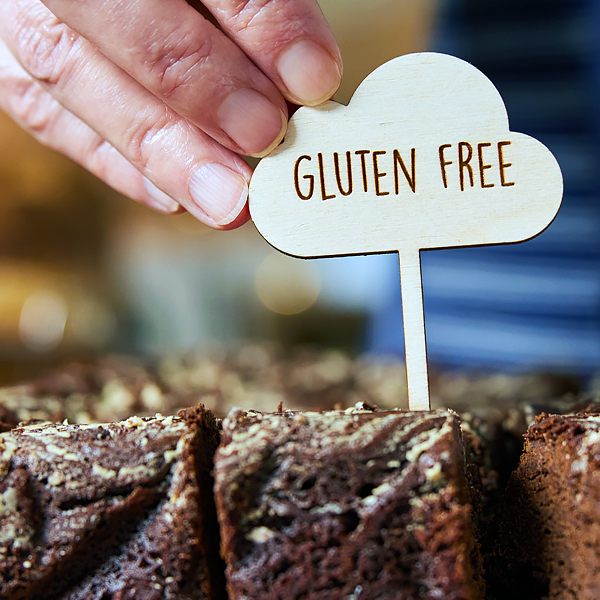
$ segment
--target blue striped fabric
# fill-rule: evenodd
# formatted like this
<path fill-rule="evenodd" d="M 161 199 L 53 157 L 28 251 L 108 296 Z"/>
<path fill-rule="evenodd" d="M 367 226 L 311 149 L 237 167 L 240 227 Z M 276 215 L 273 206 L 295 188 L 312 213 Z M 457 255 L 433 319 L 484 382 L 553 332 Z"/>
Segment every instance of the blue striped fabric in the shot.
<path fill-rule="evenodd" d="M 428 351 L 430 362 L 455 367 L 481 367 L 502 370 L 537 370 L 566 372 L 590 376 L 600 365 L 600 1 L 596 0 L 466 0 L 449 2 L 441 20 L 437 49 L 462 57 L 477 66 L 494 82 L 505 99 L 512 129 L 539 138 L 558 158 L 565 180 L 565 197 L 558 218 L 539 238 L 520 245 L 424 252 L 422 257 Z M 402 353 L 401 315 L 399 289 L 394 300 L 374 314 L 369 343 L 374 351 Z"/>

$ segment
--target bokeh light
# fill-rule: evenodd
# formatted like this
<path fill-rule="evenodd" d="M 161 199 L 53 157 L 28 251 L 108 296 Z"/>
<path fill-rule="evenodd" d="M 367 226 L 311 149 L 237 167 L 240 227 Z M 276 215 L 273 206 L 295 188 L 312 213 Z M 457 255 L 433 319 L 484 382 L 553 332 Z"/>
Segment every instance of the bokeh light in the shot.
<path fill-rule="evenodd" d="M 68 315 L 68 309 L 66 301 L 60 294 L 51 290 L 42 289 L 32 293 L 25 301 L 22 308 L 19 323 L 19 337 L 23 344 L 28 348 L 35 351 L 48 351 L 58 346 L 63 339 Z"/>
<path fill-rule="evenodd" d="M 255 281 L 255 290 L 262 304 L 272 311 L 284 315 L 294 315 L 305 311 L 315 303 L 319 295 L 321 283 L 318 271 L 310 262 L 299 259 L 295 259 L 275 252 L 268 255 L 260 264 L 256 272 Z"/>

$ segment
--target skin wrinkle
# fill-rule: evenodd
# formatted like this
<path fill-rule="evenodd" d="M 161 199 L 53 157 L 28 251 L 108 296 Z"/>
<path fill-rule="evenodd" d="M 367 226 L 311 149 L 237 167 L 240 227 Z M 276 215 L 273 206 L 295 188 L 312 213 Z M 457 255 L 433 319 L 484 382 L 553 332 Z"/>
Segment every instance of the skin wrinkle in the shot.
<path fill-rule="evenodd" d="M 41 32 L 34 32 L 25 43 L 19 43 L 23 37 L 17 34 L 16 41 L 18 45 L 17 52 L 20 62 L 28 73 L 38 82 L 50 88 L 55 88 L 61 92 L 66 91 L 74 82 L 78 82 L 78 92 L 85 93 L 85 87 L 80 84 L 85 79 L 86 71 L 92 79 L 95 75 L 92 65 L 85 60 L 87 52 L 96 52 L 85 39 L 61 22 L 57 22 L 50 27 L 42 27 L 43 31 L 51 35 L 45 35 Z"/>
<path fill-rule="evenodd" d="M 16 29 L 14 36 L 18 58 L 27 71 L 36 79 L 49 85 L 56 86 L 69 72 L 71 63 L 75 62 L 72 57 L 73 53 L 79 52 L 79 36 L 64 24 L 54 18 L 47 18 L 39 24 L 24 24 Z"/>
<path fill-rule="evenodd" d="M 213 61 L 214 52 L 212 42 L 209 36 L 205 36 L 202 40 L 198 40 L 197 32 L 191 31 L 186 26 L 186 32 L 180 36 L 179 27 L 175 29 L 166 40 L 157 40 L 150 47 L 150 58 L 145 57 L 145 62 L 150 63 L 149 72 L 152 78 L 156 80 L 159 93 L 168 100 L 177 94 L 181 89 L 187 87 L 194 78 L 200 81 L 207 79 L 210 72 L 206 64 Z"/>
<path fill-rule="evenodd" d="M 218 9 L 227 25 L 227 30 L 253 37 L 254 29 L 258 29 L 260 35 L 254 42 L 245 39 L 244 42 L 247 47 L 255 47 L 260 50 L 268 46 L 270 54 L 277 55 L 280 48 L 287 46 L 290 40 L 299 37 L 307 37 L 302 18 L 304 11 L 299 10 L 290 14 L 290 6 L 280 5 L 272 9 L 272 5 L 277 4 L 277 0 L 262 0 L 258 9 L 253 5 L 260 2 L 243 2 L 244 6 L 232 11 L 230 7 L 226 9 Z M 278 27 L 274 30 L 263 31 L 264 21 L 274 21 L 278 22 Z M 265 14 L 265 13 L 273 9 L 273 13 Z M 280 17 L 278 13 L 284 16 Z"/>
<path fill-rule="evenodd" d="M 60 144 L 55 143 L 55 137 L 64 133 L 68 125 L 62 121 L 76 118 L 70 113 L 35 81 L 27 77 L 24 72 L 16 72 L 16 68 L 6 65 L 6 72 L 0 74 L 0 80 L 4 82 L 5 88 L 10 88 L 8 104 L 13 118 L 26 130 L 41 142 L 56 149 L 61 149 Z M 105 144 L 110 145 L 94 133 L 93 141 L 99 145 Z M 80 162 L 89 163 L 85 159 L 86 152 L 79 156 Z M 83 122 L 79 121 L 80 128 L 90 129 Z M 1 47 L 0 52 L 7 52 L 5 47 Z"/>
<path fill-rule="evenodd" d="M 63 114 L 66 113 L 65 109 L 53 98 L 34 80 L 14 77 L 13 90 L 10 96 L 10 102 L 13 106 L 12 111 L 13 116 L 23 128 L 30 132 L 37 139 L 41 142 L 52 146 L 54 138 L 63 133 L 59 125 Z"/>
<path fill-rule="evenodd" d="M 42 90 L 32 81 L 31 89 L 26 92 L 27 95 L 28 109 L 26 113 L 22 115 L 23 122 L 28 130 L 35 134 L 37 138 L 46 143 L 53 139 L 56 134 L 57 127 L 57 123 L 60 119 L 61 112 L 64 110 L 56 100 L 44 94 Z"/>
<path fill-rule="evenodd" d="M 243 31 L 252 29 L 256 19 L 260 19 L 263 15 L 266 9 L 270 9 L 273 4 L 277 4 L 277 0 L 246 0 L 240 4 L 240 6 L 234 9 L 234 14 L 228 17 L 236 21 L 241 21 L 241 25 L 238 30 Z M 274 10 L 278 12 L 281 10 L 276 7 Z M 293 20 L 293 14 L 288 17 Z"/>
<path fill-rule="evenodd" d="M 11 100 L 10 102 L 13 116 L 19 123 L 22 126 L 37 136 L 43 135 L 44 131 L 48 129 L 51 111 L 48 106 L 48 99 L 42 97 L 44 96 L 42 88 L 33 80 L 25 80 L 23 79 L 15 82 L 12 86 Z M 59 104 L 54 101 L 51 103 Z"/>
<path fill-rule="evenodd" d="M 136 114 L 133 122 L 125 129 L 122 141 L 124 152 L 143 174 L 149 174 L 148 166 L 152 158 L 153 150 L 153 143 L 162 138 L 169 139 L 170 131 L 177 127 L 177 116 L 165 105 L 162 115 L 158 115 L 157 111 L 153 108 L 145 114 L 141 113 Z M 179 140 L 179 136 L 172 137 Z"/>

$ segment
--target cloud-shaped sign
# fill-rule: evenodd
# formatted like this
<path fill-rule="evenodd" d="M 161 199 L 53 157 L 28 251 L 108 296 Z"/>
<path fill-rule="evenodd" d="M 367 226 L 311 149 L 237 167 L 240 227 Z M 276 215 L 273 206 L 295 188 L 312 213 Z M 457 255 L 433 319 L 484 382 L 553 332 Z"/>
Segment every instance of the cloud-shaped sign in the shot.
<path fill-rule="evenodd" d="M 454 57 L 433 53 L 405 55 L 382 65 L 363 81 L 347 107 L 331 101 L 315 108 L 303 107 L 291 118 L 285 141 L 258 165 L 250 185 L 250 210 L 254 223 L 268 242 L 283 252 L 300 257 L 318 257 L 399 251 L 400 255 L 408 368 L 410 325 L 414 308 L 417 322 L 422 323 L 417 300 L 420 290 L 419 250 L 516 242 L 532 238 L 548 226 L 556 215 L 563 195 L 561 170 L 550 151 L 538 141 L 523 134 L 510 131 L 504 102 L 490 80 L 472 65 Z M 406 288 L 416 288 L 413 301 L 405 297 Z"/>

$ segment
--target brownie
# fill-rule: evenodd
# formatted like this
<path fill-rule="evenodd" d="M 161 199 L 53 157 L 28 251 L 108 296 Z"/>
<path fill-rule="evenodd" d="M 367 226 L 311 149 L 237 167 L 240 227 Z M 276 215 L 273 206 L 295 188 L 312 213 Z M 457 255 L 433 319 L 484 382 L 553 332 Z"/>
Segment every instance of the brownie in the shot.
<path fill-rule="evenodd" d="M 551 599 L 576 598 L 582 600 L 590 600 L 600 597 L 600 415 L 580 413 L 575 415 L 539 415 L 525 436 L 525 450 L 517 470 L 513 473 L 490 535 L 487 570 L 490 597 L 499 600 L 504 598 Z"/>
<path fill-rule="evenodd" d="M 338 350 L 303 346 L 288 348 L 272 343 L 238 343 L 184 354 L 173 353 L 160 357 L 111 356 L 66 364 L 18 385 L 0 388 L 0 406 L 14 413 L 17 423 L 34 419 L 61 421 L 65 419 L 78 424 L 123 420 L 133 415 L 151 416 L 157 412 L 168 415 L 200 401 L 219 416 L 224 416 L 233 406 L 271 412 L 281 403 L 294 410 L 327 410 L 350 407 L 361 401 L 387 409 L 408 408 L 405 364 L 398 357 L 366 355 L 356 357 Z M 460 414 L 474 411 L 499 415 L 519 409 L 522 404 L 537 404 L 578 391 L 576 382 L 570 378 L 546 375 L 517 376 L 439 372 L 433 367 L 429 370 L 432 408 L 451 408 Z M 515 443 L 519 453 L 522 440 L 519 433 Z"/>
<path fill-rule="evenodd" d="M 370 399 L 358 389 L 356 378 L 357 367 L 356 360 L 341 351 L 300 347 L 285 349 L 276 344 L 251 344 L 245 343 L 179 356 L 172 355 L 163 357 L 155 367 L 160 380 L 166 388 L 178 394 L 199 393 L 209 406 L 224 415 L 234 406 L 258 410 L 273 411 L 281 401 L 287 408 L 316 410 L 331 409 L 334 405 Z M 404 368 L 399 370 L 403 377 Z"/>
<path fill-rule="evenodd" d="M 296 410 L 327 410 L 350 407 L 361 401 L 387 409 L 408 408 L 408 400 L 405 364 L 399 357 L 380 355 L 354 355 L 338 350 L 307 346 L 284 347 L 273 343 L 241 343 L 179 356 L 171 354 L 161 357 L 152 369 L 164 388 L 178 394 L 199 394 L 206 405 L 224 415 L 234 406 L 264 411 L 274 411 L 279 403 Z M 433 408 L 451 408 L 460 413 L 474 408 L 507 410 L 525 403 L 534 403 L 579 392 L 579 383 L 573 378 L 549 374 L 507 375 L 458 371 L 441 371 L 430 365 L 430 394 Z"/>
<path fill-rule="evenodd" d="M 218 535 L 212 493 L 212 457 L 219 440 L 219 427 L 213 416 L 201 406 L 182 412 L 180 417 L 131 418 L 121 423 L 102 425 L 43 424 L 20 427 L 0 435 L 0 597 L 7 600 L 82 599 L 90 600 L 161 599 L 221 599 L 225 597 L 222 572 L 224 568 L 218 556 Z"/>
<path fill-rule="evenodd" d="M 364 406 L 353 409 L 321 413 L 288 411 L 268 414 L 234 409 L 224 422 L 223 439 L 215 458 L 215 495 L 222 536 L 222 552 L 227 564 L 227 584 L 230 600 L 358 599 L 362 600 L 410 598 L 478 599 L 480 595 L 471 514 L 463 461 L 464 449 L 457 415 L 446 411 L 423 412 L 375 411 Z"/>
<path fill-rule="evenodd" d="M 199 397 L 197 393 L 183 394 L 167 389 L 143 362 L 130 357 L 105 357 L 94 361 L 69 363 L 21 384 L 0 388 L 0 407 L 10 411 L 16 415 L 17 421 L 43 420 L 57 422 L 67 419 L 75 424 L 100 423 L 123 420 L 131 416 L 152 416 L 158 412 L 169 415 L 176 414 L 178 410 L 198 403 Z"/>

